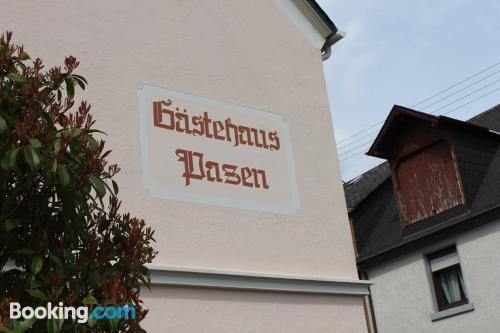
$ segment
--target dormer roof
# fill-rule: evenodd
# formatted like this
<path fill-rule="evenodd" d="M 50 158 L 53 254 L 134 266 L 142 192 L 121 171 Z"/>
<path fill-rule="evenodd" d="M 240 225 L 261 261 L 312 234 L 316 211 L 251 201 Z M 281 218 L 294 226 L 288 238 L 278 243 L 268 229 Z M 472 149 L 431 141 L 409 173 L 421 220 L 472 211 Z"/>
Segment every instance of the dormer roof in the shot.
<path fill-rule="evenodd" d="M 467 203 L 464 209 L 457 214 L 440 214 L 439 219 L 421 223 L 418 232 L 407 233 L 402 227 L 389 163 L 385 162 L 380 165 L 348 182 L 344 186 L 348 207 L 353 225 L 359 254 L 358 261 L 360 265 L 369 265 L 406 252 L 411 248 L 423 246 L 441 238 L 448 237 L 455 232 L 462 232 L 486 222 L 500 219 L 500 195 L 498 191 L 500 187 L 500 124 L 500 104 L 467 121 L 462 121 L 443 116 L 430 115 L 399 106 L 393 108 L 369 152 L 373 156 L 391 158 L 393 143 L 403 136 L 413 123 L 420 122 L 426 126 L 452 132 L 450 139 L 451 144 L 457 147 L 456 152 Z"/>
<path fill-rule="evenodd" d="M 441 115 L 438 116 L 418 111 L 398 105 L 394 105 L 372 145 L 366 154 L 370 156 L 386 159 L 390 159 L 390 154 L 393 143 L 409 126 L 413 126 L 417 122 L 426 123 L 431 127 L 438 128 L 453 127 L 459 130 L 480 132 L 487 133 L 492 132 L 489 128 L 471 121 L 467 122 L 448 117 Z"/>

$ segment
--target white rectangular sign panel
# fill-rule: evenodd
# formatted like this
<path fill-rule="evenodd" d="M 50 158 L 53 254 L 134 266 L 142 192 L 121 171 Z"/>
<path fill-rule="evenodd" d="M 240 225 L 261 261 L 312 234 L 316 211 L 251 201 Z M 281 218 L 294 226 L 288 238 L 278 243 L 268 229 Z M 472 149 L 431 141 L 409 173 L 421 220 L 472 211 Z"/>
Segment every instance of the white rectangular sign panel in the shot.
<path fill-rule="evenodd" d="M 138 94 L 139 98 L 141 153 L 144 185 L 154 197 L 164 198 L 281 213 L 293 214 L 298 208 L 298 199 L 292 152 L 288 126 L 280 115 L 222 102 L 153 86 L 146 85 Z"/>

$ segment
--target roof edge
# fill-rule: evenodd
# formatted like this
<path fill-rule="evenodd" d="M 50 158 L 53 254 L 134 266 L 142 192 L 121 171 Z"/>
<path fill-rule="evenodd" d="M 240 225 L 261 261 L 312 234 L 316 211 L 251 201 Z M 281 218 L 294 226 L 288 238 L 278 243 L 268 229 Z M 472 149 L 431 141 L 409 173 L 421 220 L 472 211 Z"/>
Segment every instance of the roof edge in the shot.
<path fill-rule="evenodd" d="M 365 267 L 397 257 L 402 254 L 406 253 L 406 250 L 398 254 L 397 251 L 416 244 L 417 248 L 419 242 L 424 241 L 430 237 L 436 237 L 444 239 L 451 237 L 451 230 L 460 226 L 468 230 L 483 225 L 483 224 L 493 222 L 498 220 L 498 216 L 495 214 L 500 214 L 500 204 L 493 204 L 477 212 L 473 213 L 469 210 L 468 212 L 455 217 L 443 223 L 439 223 L 432 228 L 425 229 L 420 232 L 416 233 L 405 238 L 402 243 L 385 247 L 372 254 L 358 256 L 356 259 L 357 264 Z M 486 219 L 480 223 L 476 222 L 482 217 Z"/>
<path fill-rule="evenodd" d="M 460 120 L 442 115 L 435 115 L 415 110 L 398 105 L 394 105 L 380 130 L 368 151 L 365 155 L 386 159 L 379 151 L 379 147 L 383 142 L 386 134 L 392 125 L 395 119 L 400 116 L 403 115 L 409 116 L 426 121 L 436 123 L 445 123 L 477 131 L 487 132 L 498 135 L 497 133 L 484 126 L 475 124 L 472 120 L 473 118 L 467 121 Z"/>
<path fill-rule="evenodd" d="M 299 10 L 301 12 L 324 39 L 324 43 L 321 49 L 323 61 L 328 59 L 331 54 L 331 46 L 333 45 L 345 37 L 346 33 L 339 30 L 327 14 L 315 0 L 291 0 Z"/>
<path fill-rule="evenodd" d="M 423 120 L 431 122 L 438 122 L 442 117 L 426 113 L 402 106 L 398 105 L 394 105 L 391 110 L 389 114 L 385 120 L 375 139 L 366 154 L 366 155 L 380 158 L 387 159 L 384 154 L 380 152 L 379 148 L 383 143 L 386 135 L 391 128 L 395 120 L 399 117 L 403 115 L 409 116 Z"/>
<path fill-rule="evenodd" d="M 331 54 L 331 46 L 341 40 L 346 34 L 338 29 L 327 14 L 315 0 L 273 0 L 277 5 L 306 37 L 313 46 L 321 51 L 321 58 L 323 61 L 328 59 Z"/>
<path fill-rule="evenodd" d="M 337 33 L 338 29 L 333 22 L 315 0 L 291 0 L 297 7 L 300 11 L 310 22 L 315 28 L 323 37 L 326 40 Z"/>

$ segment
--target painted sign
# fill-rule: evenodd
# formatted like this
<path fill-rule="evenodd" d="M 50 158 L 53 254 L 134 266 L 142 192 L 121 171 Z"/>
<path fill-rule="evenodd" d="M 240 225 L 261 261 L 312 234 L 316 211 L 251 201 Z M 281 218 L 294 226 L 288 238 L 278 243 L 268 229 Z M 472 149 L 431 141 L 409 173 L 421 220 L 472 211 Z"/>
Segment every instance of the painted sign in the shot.
<path fill-rule="evenodd" d="M 298 199 L 291 146 L 288 127 L 280 115 L 153 86 L 146 85 L 138 94 L 139 98 L 141 153 L 144 183 L 154 197 L 164 198 L 291 214 L 298 208 Z"/>

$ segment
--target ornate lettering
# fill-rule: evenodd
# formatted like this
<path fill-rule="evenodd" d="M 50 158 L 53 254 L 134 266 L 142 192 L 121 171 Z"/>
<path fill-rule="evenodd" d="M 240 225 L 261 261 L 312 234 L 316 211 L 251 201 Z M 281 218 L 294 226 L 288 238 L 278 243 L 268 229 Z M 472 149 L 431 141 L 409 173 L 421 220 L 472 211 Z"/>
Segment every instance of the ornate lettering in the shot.
<path fill-rule="evenodd" d="M 195 152 L 183 149 L 177 149 L 175 153 L 179 161 L 183 163 L 183 171 L 182 175 L 185 179 L 185 186 L 191 185 L 191 179 L 201 180 L 205 179 L 210 182 L 214 182 L 235 185 L 241 185 L 246 187 L 255 188 L 269 189 L 267 182 L 265 170 L 258 169 L 247 167 L 238 167 L 237 165 L 225 163 L 221 165 L 220 163 L 213 161 L 208 161 L 204 162 L 204 154 L 199 152 Z"/>
<path fill-rule="evenodd" d="M 172 104 L 172 100 L 168 99 L 169 100 L 153 101 L 153 121 L 155 127 L 195 136 L 203 136 L 210 139 L 214 139 L 233 143 L 234 148 L 240 145 L 254 146 L 258 148 L 274 151 L 281 148 L 279 136 L 277 131 L 268 131 L 261 129 L 241 125 L 233 124 L 231 118 L 223 120 L 214 120 L 210 117 L 208 112 L 204 112 L 203 115 L 197 115 L 193 116 L 189 114 L 187 109 L 181 109 L 176 106 L 175 111 L 169 108 Z"/>
<path fill-rule="evenodd" d="M 189 151 L 181 149 L 177 149 L 175 153 L 179 161 L 183 162 L 184 166 L 184 171 L 182 175 L 185 179 L 185 186 L 189 186 L 191 182 L 190 179 L 196 179 L 201 180 L 205 178 L 205 173 L 203 165 L 203 158 L 204 154 L 202 153 Z M 199 159 L 198 160 L 197 170 L 198 174 L 195 173 L 195 158 Z"/>

